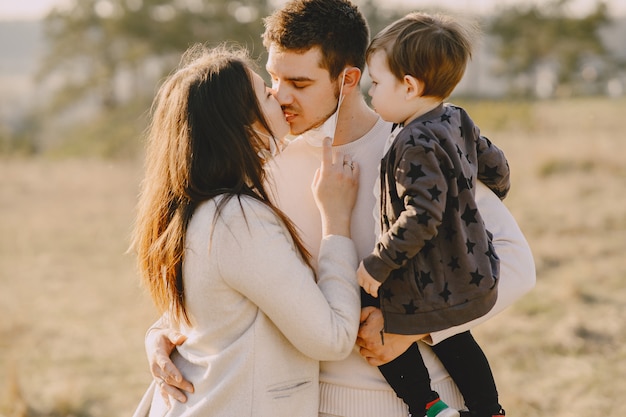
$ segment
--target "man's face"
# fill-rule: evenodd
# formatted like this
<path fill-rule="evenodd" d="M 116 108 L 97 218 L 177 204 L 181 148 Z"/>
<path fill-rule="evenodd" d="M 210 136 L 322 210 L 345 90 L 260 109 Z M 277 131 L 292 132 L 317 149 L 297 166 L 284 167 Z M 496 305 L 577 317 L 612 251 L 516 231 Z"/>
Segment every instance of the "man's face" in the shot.
<path fill-rule="evenodd" d="M 298 135 L 308 130 L 322 125 L 336 109 L 338 101 L 339 89 L 338 80 L 331 80 L 328 70 L 320 67 L 322 56 L 319 47 L 314 47 L 303 53 L 282 50 L 273 45 L 268 50 L 269 55 L 266 68 L 272 80 L 272 89 L 276 98 L 281 106 L 286 119 L 289 124 L 291 134 Z"/>

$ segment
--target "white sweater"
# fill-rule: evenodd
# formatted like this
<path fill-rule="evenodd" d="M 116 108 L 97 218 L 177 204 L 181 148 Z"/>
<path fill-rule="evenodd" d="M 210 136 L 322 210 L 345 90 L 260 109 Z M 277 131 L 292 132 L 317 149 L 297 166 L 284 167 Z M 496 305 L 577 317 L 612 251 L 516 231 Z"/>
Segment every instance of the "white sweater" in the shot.
<path fill-rule="evenodd" d="M 195 391 L 184 405 L 172 400 L 172 409 L 168 411 L 154 385 L 136 412 L 136 416 L 145 416 L 149 407 L 149 416 L 276 417 L 316 417 L 318 412 L 319 360 L 340 360 L 346 357 L 354 346 L 360 313 L 360 300 L 355 275 L 357 260 L 353 241 L 342 236 L 328 236 L 321 243 L 319 251 L 317 284 L 313 273 L 301 259 L 286 228 L 270 209 L 251 198 L 243 197 L 240 204 L 236 198 L 230 200 L 223 208 L 218 220 L 214 223 L 216 201 L 205 202 L 196 209 L 189 225 L 183 270 L 186 304 L 192 325 L 179 328 L 188 338 L 172 357 L 184 376 L 194 384 Z"/>
<path fill-rule="evenodd" d="M 320 413 L 346 417 L 407 417 L 407 408 L 386 382 L 376 367 L 369 366 L 356 349 L 344 360 L 321 362 L 320 379 Z M 501 277 L 499 285 L 499 297 L 495 307 L 489 314 L 463 326 L 431 334 L 434 343 L 479 324 L 511 304 L 534 286 L 535 274 L 533 258 L 527 243 L 515 221 L 503 203 L 485 185 L 479 184 L 476 194 L 479 208 L 488 228 L 494 235 L 494 244 L 501 261 Z M 301 230 L 303 239 L 313 255 L 318 254 L 321 235 L 321 220 L 310 190 L 311 181 L 321 161 L 320 149 L 308 143 L 302 136 L 292 142 L 275 160 L 272 167 L 272 176 L 278 205 Z M 360 165 L 359 194 L 353 214 L 351 232 L 360 259 L 371 253 L 375 243 L 375 229 L 373 211 L 375 206 L 374 185 L 378 177 L 378 166 L 383 154 L 383 148 L 391 130 L 391 124 L 381 120 L 363 137 L 353 142 L 334 148 L 350 155 Z M 433 387 L 450 406 L 463 409 L 464 402 L 454 383 L 432 351 L 425 343 L 418 343 L 429 371 Z"/>

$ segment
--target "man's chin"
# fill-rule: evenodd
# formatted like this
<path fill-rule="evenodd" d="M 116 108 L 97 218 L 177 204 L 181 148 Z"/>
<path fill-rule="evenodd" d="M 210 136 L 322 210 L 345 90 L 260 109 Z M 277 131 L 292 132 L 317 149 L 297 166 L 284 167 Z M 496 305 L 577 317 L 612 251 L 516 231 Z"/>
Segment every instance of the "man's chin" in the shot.
<path fill-rule="evenodd" d="M 293 136 L 297 136 L 301 135 L 307 131 L 310 130 L 310 127 L 306 128 L 306 127 L 291 125 L 290 123 L 290 130 L 289 134 Z"/>

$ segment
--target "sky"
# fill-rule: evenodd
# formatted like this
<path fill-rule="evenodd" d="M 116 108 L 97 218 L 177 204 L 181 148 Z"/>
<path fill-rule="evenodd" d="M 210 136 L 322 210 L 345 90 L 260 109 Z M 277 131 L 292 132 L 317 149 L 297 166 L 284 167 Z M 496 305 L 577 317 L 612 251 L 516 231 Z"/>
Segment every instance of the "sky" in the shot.
<path fill-rule="evenodd" d="M 504 5 L 525 3 L 532 2 L 538 3 L 542 0 L 386 0 L 386 3 L 406 4 L 416 8 L 437 5 L 459 12 L 471 12 L 481 14 L 488 14 L 495 9 L 496 4 Z M 0 0 L 0 20 L 29 19 L 35 19 L 42 18 L 52 7 L 61 5 L 69 0 Z M 609 6 L 609 10 L 612 16 L 626 16 L 626 0 L 604 0 Z M 596 0 L 572 0 L 572 9 L 573 13 L 584 14 L 594 7 Z M 284 3 L 284 0 L 275 0 L 276 4 Z"/>

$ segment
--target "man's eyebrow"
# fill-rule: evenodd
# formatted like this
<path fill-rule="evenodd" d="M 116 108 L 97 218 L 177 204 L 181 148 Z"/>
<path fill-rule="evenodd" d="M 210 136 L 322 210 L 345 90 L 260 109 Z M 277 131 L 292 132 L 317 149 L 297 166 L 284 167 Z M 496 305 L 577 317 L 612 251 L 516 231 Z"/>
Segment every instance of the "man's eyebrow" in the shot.
<path fill-rule="evenodd" d="M 312 82 L 315 80 L 311 78 L 303 76 L 298 76 L 300 77 L 287 77 L 286 80 L 293 82 Z"/>
<path fill-rule="evenodd" d="M 284 80 L 291 82 L 312 82 L 316 81 L 312 78 L 304 76 L 294 76 L 290 77 L 285 77 Z M 266 68 L 266 72 L 267 70 L 268 74 L 273 75 L 273 73 L 270 68 Z"/>
<path fill-rule="evenodd" d="M 282 78 L 286 81 L 291 82 L 313 82 L 316 80 L 315 79 L 305 76 L 292 76 L 290 77 L 286 77 Z"/>

